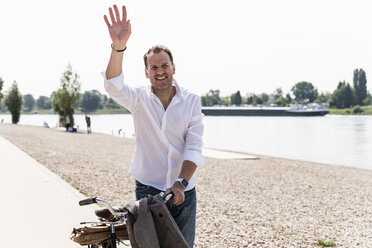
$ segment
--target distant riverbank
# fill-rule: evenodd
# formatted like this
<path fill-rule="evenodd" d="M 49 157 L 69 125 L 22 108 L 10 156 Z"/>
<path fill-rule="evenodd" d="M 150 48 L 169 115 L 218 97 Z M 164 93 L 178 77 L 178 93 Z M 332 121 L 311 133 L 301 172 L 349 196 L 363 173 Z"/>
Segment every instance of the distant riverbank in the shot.
<path fill-rule="evenodd" d="M 372 105 L 368 105 L 370 106 L 360 106 L 358 109 L 358 106 L 354 107 L 354 108 L 336 109 L 330 109 L 330 113 L 328 114 L 337 115 L 372 115 Z"/>
<path fill-rule="evenodd" d="M 360 106 L 360 108 L 353 108 L 337 109 L 331 108 L 329 114 L 332 115 L 372 115 L 372 105 L 368 106 Z M 129 114 L 130 112 L 125 109 L 101 109 L 96 111 L 88 114 L 91 114 L 89 115 L 108 114 Z M 40 110 L 36 109 L 28 112 L 23 112 L 21 113 L 27 115 L 34 114 L 56 114 L 52 109 L 50 110 Z M 79 110 L 75 110 L 75 114 L 85 114 L 85 113 Z M 11 114 L 8 112 L 4 112 L 0 114 Z"/>
<path fill-rule="evenodd" d="M 94 112 L 88 113 L 90 115 L 109 114 L 130 114 L 130 112 L 128 110 L 124 109 L 101 109 Z M 24 111 L 20 114 L 29 115 L 38 114 L 53 115 L 57 113 L 52 109 L 48 110 L 42 109 L 35 109 L 31 111 Z M 84 112 L 79 110 L 75 110 L 75 113 L 73 114 L 87 114 Z M 11 113 L 7 111 L 5 112 L 0 112 L 0 114 L 9 114 Z"/>

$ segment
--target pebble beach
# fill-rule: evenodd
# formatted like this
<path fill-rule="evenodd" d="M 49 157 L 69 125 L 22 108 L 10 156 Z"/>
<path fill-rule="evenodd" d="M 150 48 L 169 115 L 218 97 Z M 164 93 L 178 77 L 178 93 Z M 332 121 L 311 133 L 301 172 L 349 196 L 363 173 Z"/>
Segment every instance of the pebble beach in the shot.
<path fill-rule="evenodd" d="M 196 170 L 196 185 L 198 204 L 195 247 L 322 247 L 319 240 L 326 242 L 332 241 L 337 247 L 372 247 L 372 170 L 367 170 L 335 165 L 331 165 L 255 155 L 259 159 L 251 160 L 234 160 L 207 158 L 205 165 Z M 63 129 L 7 124 L 0 124 L 0 135 L 14 144 L 81 192 L 89 196 L 99 196 L 118 206 L 123 206 L 135 200 L 134 191 L 134 180 L 127 171 L 135 148 L 135 140 L 96 133 L 89 135 L 83 131 L 79 133 L 66 133 Z M 1 166 L 12 166 L 1 163 Z"/>

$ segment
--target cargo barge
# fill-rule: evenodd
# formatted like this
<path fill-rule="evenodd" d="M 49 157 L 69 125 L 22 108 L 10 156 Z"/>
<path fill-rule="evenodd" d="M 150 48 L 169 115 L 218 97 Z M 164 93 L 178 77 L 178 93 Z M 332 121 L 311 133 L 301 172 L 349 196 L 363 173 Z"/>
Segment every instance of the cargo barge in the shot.
<path fill-rule="evenodd" d="M 322 105 L 301 105 L 297 104 L 290 107 L 202 107 L 202 113 L 207 116 L 323 116 L 329 113 L 329 109 Z"/>

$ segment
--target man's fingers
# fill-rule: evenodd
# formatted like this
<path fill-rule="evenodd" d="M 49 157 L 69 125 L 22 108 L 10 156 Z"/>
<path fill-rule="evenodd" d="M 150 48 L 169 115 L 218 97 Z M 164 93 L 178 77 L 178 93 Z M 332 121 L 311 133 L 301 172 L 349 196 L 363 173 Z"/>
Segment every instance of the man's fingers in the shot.
<path fill-rule="evenodd" d="M 184 200 L 184 198 L 180 196 L 180 197 L 177 198 L 174 202 L 175 205 L 177 205 L 181 204 Z"/>
<path fill-rule="evenodd" d="M 123 5 L 122 8 L 122 21 L 125 22 L 126 22 L 127 16 L 126 6 Z"/>
<path fill-rule="evenodd" d="M 112 24 L 114 24 L 116 22 L 111 6 L 109 9 L 109 12 Z"/>
<path fill-rule="evenodd" d="M 131 34 L 131 27 L 130 20 L 128 20 L 127 23 L 126 27 L 127 26 L 128 33 Z"/>
<path fill-rule="evenodd" d="M 104 15 L 104 19 L 106 24 L 107 24 L 108 28 L 110 28 L 111 24 L 110 24 L 106 15 Z"/>
<path fill-rule="evenodd" d="M 119 11 L 117 5 L 112 6 L 114 7 L 114 8 L 116 19 L 119 23 L 121 20 L 120 21 L 120 16 Z"/>
<path fill-rule="evenodd" d="M 173 196 L 172 202 L 173 204 L 177 205 L 181 204 L 184 200 L 184 195 L 180 192 L 178 190 L 174 190 L 173 192 L 174 194 L 174 198 Z"/>

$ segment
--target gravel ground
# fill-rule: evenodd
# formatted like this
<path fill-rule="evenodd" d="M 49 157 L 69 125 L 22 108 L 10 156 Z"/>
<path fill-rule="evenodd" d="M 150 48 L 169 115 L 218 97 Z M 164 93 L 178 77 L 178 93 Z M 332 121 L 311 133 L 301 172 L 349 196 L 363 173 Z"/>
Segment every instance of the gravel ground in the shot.
<path fill-rule="evenodd" d="M 206 164 L 196 171 L 198 201 L 196 247 L 322 247 L 316 245 L 318 240 L 333 241 L 337 247 L 372 247 L 372 170 L 367 170 L 256 155 L 259 160 L 227 160 L 208 158 Z M 128 173 L 129 166 L 135 145 L 135 140 L 101 134 L 67 133 L 60 129 L 50 129 L 39 127 L 5 124 L 0 124 L 0 135 L 13 143 L 82 192 L 86 192 L 90 196 L 98 196 L 118 205 L 123 205 L 134 200 L 134 181 Z"/>

